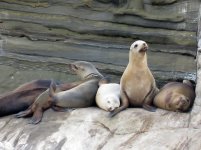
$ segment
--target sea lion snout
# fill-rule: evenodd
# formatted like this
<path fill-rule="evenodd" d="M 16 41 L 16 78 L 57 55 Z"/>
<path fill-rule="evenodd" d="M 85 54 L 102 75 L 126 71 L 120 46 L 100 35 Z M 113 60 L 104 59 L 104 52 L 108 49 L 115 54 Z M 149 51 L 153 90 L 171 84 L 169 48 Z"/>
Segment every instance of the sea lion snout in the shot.
<path fill-rule="evenodd" d="M 140 52 L 146 52 L 148 49 L 148 45 L 145 43 L 143 43 L 143 46 L 140 50 Z"/>
<path fill-rule="evenodd" d="M 108 110 L 109 111 L 113 111 L 115 109 L 113 107 L 109 107 Z"/>
<path fill-rule="evenodd" d="M 179 98 L 177 103 L 176 106 L 177 110 L 184 111 L 185 111 L 189 108 L 190 104 L 190 100 L 186 97 L 183 97 L 183 96 Z"/>
<path fill-rule="evenodd" d="M 135 52 L 146 52 L 148 49 L 148 45 L 145 41 L 139 40 L 137 41 L 136 41 L 131 45 L 130 50 L 133 50 Z"/>

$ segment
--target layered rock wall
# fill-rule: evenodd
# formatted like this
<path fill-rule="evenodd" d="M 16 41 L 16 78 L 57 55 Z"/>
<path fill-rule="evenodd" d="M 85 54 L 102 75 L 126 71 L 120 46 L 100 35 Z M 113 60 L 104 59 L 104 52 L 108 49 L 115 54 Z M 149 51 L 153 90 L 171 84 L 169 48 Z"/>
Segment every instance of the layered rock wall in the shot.
<path fill-rule="evenodd" d="M 2 56 L 0 59 L 0 63 L 19 69 L 23 68 L 36 70 L 41 69 L 50 70 L 54 72 L 63 72 L 64 63 L 76 60 L 84 60 L 93 62 L 101 71 L 108 74 L 120 77 L 128 61 L 128 54 L 129 48 L 132 42 L 138 39 L 146 40 L 150 47 L 148 55 L 149 65 L 157 80 L 161 82 L 169 80 L 177 80 L 185 78 L 195 80 L 196 65 L 194 59 L 196 55 L 196 37 L 199 0 L 129 0 L 70 0 L 66 1 L 62 0 L 2 0 L 0 3 L 0 27 Z M 36 62 L 41 62 L 41 67 Z M 63 80 L 63 78 L 58 77 L 59 80 Z M 17 74 L 13 73 L 14 78 Z M 50 67 L 53 65 L 58 67 Z"/>
<path fill-rule="evenodd" d="M 197 76 L 196 97 L 194 105 L 191 112 L 185 113 L 166 111 L 158 108 L 156 112 L 149 112 L 140 108 L 130 108 L 123 111 L 113 118 L 109 118 L 107 112 L 94 107 L 81 109 L 71 110 L 67 112 L 55 112 L 51 110 L 46 111 L 40 124 L 36 125 L 32 125 L 28 124 L 28 119 L 17 119 L 12 116 L 4 117 L 0 119 L 0 149 L 11 150 L 28 150 L 47 149 L 49 150 L 60 149 L 106 150 L 111 149 L 125 150 L 129 149 L 136 150 L 145 150 L 149 149 L 160 150 L 201 150 L 201 145 L 200 141 L 201 135 L 201 78 L 201 55 L 200 51 L 201 45 L 201 21 L 201 6 L 198 1 L 166 0 L 138 0 L 134 1 L 130 0 L 96 0 L 98 1 L 86 0 L 80 1 L 76 0 L 62 1 L 40 1 L 36 2 L 31 0 L 9 1 L 0 1 L 1 5 L 1 25 L 5 25 L 3 31 L 0 25 L 3 43 L 0 48 L 2 53 L 0 70 L 3 70 L 0 75 L 0 79 L 2 90 L 16 86 L 16 81 L 21 82 L 35 78 L 42 77 L 50 78 L 52 77 L 66 80 L 66 76 L 72 79 L 75 76 L 63 74 L 69 71 L 64 71 L 65 64 L 80 58 L 94 62 L 100 70 L 111 75 L 119 75 L 125 66 L 127 59 L 128 47 L 128 43 L 138 38 L 145 38 L 150 44 L 151 49 L 149 53 L 149 59 L 151 67 L 156 76 L 160 71 L 160 79 L 176 79 L 185 77 L 189 77 L 189 73 L 195 73 L 195 67 L 192 62 L 197 53 Z M 148 27 L 134 24 L 122 23 L 121 19 L 135 22 L 137 18 L 142 20 L 135 23 L 140 22 L 146 24 L 150 23 Z M 67 11 L 72 12 L 67 9 L 61 9 L 69 7 L 74 11 L 70 20 L 65 18 L 66 14 L 49 15 Z M 83 15 L 90 18 L 94 18 L 94 22 L 90 19 L 85 20 L 91 22 L 88 24 L 82 20 L 79 26 L 74 21 L 81 18 Z M 99 20 L 110 16 L 104 13 L 113 13 L 113 23 L 106 20 Z M 56 20 L 58 16 L 64 18 L 66 25 Z M 66 27 L 71 23 L 73 24 L 72 28 L 76 28 L 76 31 L 70 31 Z M 91 25 L 88 29 L 89 33 L 81 33 L 82 29 L 87 29 L 87 25 Z M 83 11 L 75 18 L 76 10 Z M 92 11 L 103 13 L 103 14 L 96 16 Z M 108 23 L 112 23 L 113 28 L 109 29 Z M 123 15 L 122 18 L 116 19 L 114 24 L 114 18 Z M 137 17 L 134 19 L 129 19 L 126 17 Z M 156 12 L 161 8 L 160 15 Z M 84 15 L 86 11 L 90 10 L 88 14 Z M 139 31 L 133 29 L 144 29 Z M 51 26 L 53 23 L 56 27 Z M 167 15 L 162 11 L 166 11 Z M 37 19 L 35 17 L 39 15 Z M 41 20 L 39 18 L 43 16 Z M 198 52 L 196 52 L 198 46 Z"/>

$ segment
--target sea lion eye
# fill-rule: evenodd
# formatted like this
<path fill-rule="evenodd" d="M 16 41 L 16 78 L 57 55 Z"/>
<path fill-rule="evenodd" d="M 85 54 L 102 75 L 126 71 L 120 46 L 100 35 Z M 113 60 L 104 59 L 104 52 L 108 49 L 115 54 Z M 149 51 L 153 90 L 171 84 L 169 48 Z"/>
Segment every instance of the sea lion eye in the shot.
<path fill-rule="evenodd" d="M 137 48 L 138 46 L 138 44 L 136 44 L 135 43 L 134 48 Z"/>

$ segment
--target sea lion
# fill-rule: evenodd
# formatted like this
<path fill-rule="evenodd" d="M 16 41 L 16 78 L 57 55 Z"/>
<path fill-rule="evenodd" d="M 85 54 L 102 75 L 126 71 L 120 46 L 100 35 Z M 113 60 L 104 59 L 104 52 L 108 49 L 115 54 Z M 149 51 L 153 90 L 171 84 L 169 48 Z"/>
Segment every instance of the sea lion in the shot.
<path fill-rule="evenodd" d="M 99 83 L 99 87 L 96 95 L 96 103 L 98 107 L 106 111 L 110 111 L 109 112 L 113 111 L 120 106 L 120 84 L 114 83 L 109 83 L 108 79 L 104 78 L 102 79 L 101 79 Z"/>
<path fill-rule="evenodd" d="M 55 92 L 55 87 L 54 85 L 50 86 L 50 93 L 49 93 L 53 100 L 56 107 L 67 108 L 82 108 L 92 106 L 92 105 L 95 101 L 94 102 L 95 98 L 98 88 L 98 84 L 100 79 L 104 77 L 98 72 L 98 71 L 95 67 L 95 66 L 88 62 L 80 61 L 74 63 L 76 67 L 77 66 L 75 71 L 79 71 L 79 75 L 81 75 L 81 77 L 85 79 L 84 82 L 73 88 L 69 90 L 56 93 Z M 81 68 L 83 69 L 78 69 Z"/>
<path fill-rule="evenodd" d="M 146 42 L 141 40 L 138 40 L 133 43 L 130 48 L 129 57 L 129 61 L 127 66 L 122 76 L 120 81 L 121 91 L 121 106 L 111 113 L 110 116 L 114 116 L 115 115 L 119 112 L 125 109 L 129 106 L 129 104 L 132 106 L 137 107 L 141 106 L 147 110 L 151 111 L 155 111 L 155 109 L 152 105 L 153 99 L 157 92 L 158 92 L 158 88 L 156 86 L 155 80 L 148 66 L 147 61 L 147 56 L 146 51 L 148 50 L 148 46 Z"/>
<path fill-rule="evenodd" d="M 33 80 L 33 81 L 26 83 L 20 86 L 12 91 L 8 92 L 4 94 L 0 95 L 0 117 L 12 114 L 17 113 L 26 109 L 32 104 L 37 96 L 48 88 L 49 88 L 50 84 L 51 84 L 51 80 Z"/>
<path fill-rule="evenodd" d="M 25 117 L 29 115 L 33 114 L 32 118 L 30 122 L 30 123 L 35 124 L 39 123 L 42 119 L 43 111 L 51 107 L 53 109 L 58 111 L 62 111 L 66 110 L 66 105 L 65 103 L 69 103 L 68 104 L 67 106 L 72 107 L 74 107 L 74 103 L 78 104 L 77 105 L 76 107 L 78 107 L 91 106 L 93 101 L 93 92 L 96 91 L 96 85 L 98 89 L 98 83 L 99 79 L 103 77 L 91 63 L 83 61 L 77 61 L 69 65 L 69 67 L 71 71 L 76 73 L 81 79 L 81 81 L 71 83 L 67 84 L 62 84 L 57 86 L 56 87 L 55 82 L 52 82 L 49 89 L 42 93 L 30 107 L 26 110 L 15 115 L 19 118 L 21 117 Z M 70 93 L 66 91 L 68 91 L 72 92 L 72 95 L 79 96 L 77 97 L 81 99 L 80 103 L 76 103 L 77 101 L 73 102 L 75 101 L 70 102 L 69 100 L 65 101 L 64 99 L 60 99 L 61 96 L 56 96 L 57 92 L 62 93 L 63 90 L 63 93 Z M 89 93 L 81 94 L 82 92 L 81 90 L 85 91 L 87 88 Z M 88 83 L 92 84 L 90 89 L 88 89 Z M 58 98 L 59 102 L 58 104 L 57 100 Z M 86 98 L 89 101 L 85 101 Z M 65 94 L 63 95 L 67 95 L 69 94 Z"/>
<path fill-rule="evenodd" d="M 26 84 L 21 85 L 12 91 L 8 92 L 4 94 L 0 95 L 0 117 L 12 114 L 14 114 L 27 109 L 30 105 L 32 105 L 36 98 L 43 92 L 48 89 L 51 83 L 51 80 L 33 80 L 33 81 L 25 83 Z M 63 89 L 65 89 L 72 85 L 73 84 L 64 83 L 66 84 L 62 84 L 59 86 Z M 59 82 L 58 84 L 60 84 Z"/>
<path fill-rule="evenodd" d="M 179 82 L 172 82 L 168 83 L 160 89 L 159 93 L 155 96 L 154 101 L 153 101 L 155 106 L 156 106 L 163 109 L 173 111 L 178 111 L 185 112 L 189 110 L 189 109 L 192 105 L 195 98 L 195 92 L 193 88 L 193 86 L 191 82 L 187 80 L 184 80 L 183 83 Z"/>

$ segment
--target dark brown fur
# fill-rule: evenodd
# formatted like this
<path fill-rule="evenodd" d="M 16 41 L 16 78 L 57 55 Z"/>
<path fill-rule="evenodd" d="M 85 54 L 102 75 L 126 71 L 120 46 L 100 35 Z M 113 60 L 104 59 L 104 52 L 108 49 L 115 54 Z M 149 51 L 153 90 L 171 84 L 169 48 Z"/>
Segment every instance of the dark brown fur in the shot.
<path fill-rule="evenodd" d="M 0 117 L 12 114 L 17 113 L 26 109 L 32 104 L 37 96 L 43 92 L 50 86 L 51 82 L 51 80 L 35 80 L 24 84 L 20 86 L 14 90 L 10 92 L 4 94 L 0 96 Z"/>

